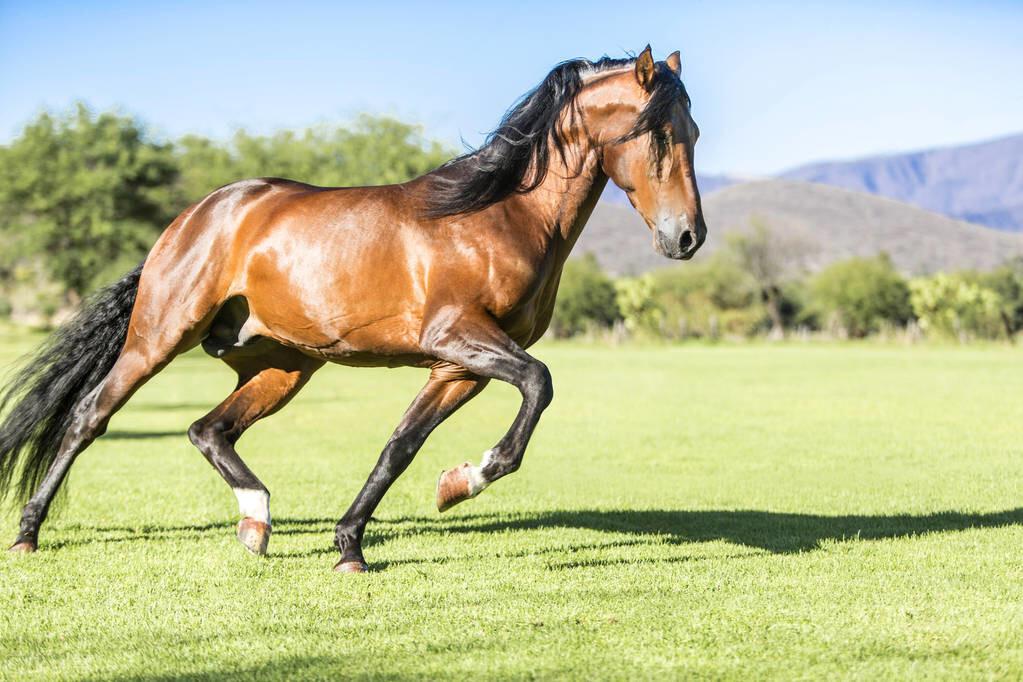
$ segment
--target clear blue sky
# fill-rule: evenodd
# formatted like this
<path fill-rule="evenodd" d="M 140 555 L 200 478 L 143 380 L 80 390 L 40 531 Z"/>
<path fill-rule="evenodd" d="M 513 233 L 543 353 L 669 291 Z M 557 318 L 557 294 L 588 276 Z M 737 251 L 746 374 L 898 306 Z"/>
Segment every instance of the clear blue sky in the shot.
<path fill-rule="evenodd" d="M 683 53 L 683 72 L 703 134 L 697 149 L 697 167 L 706 172 L 767 174 L 806 162 L 969 142 L 1023 131 L 1023 2 L 907 2 L 598 2 L 367 2 L 235 3 L 179 1 L 162 3 L 0 1 L 0 141 L 9 141 L 41 107 L 63 108 L 80 98 L 101 109 L 118 107 L 145 120 L 157 133 L 174 136 L 187 132 L 226 137 L 237 125 L 258 131 L 345 120 L 362 111 L 388 113 L 423 124 L 434 138 L 478 144 L 517 96 L 535 85 L 555 63 L 571 57 L 623 56 L 651 43 L 658 60 L 677 48 Z"/>

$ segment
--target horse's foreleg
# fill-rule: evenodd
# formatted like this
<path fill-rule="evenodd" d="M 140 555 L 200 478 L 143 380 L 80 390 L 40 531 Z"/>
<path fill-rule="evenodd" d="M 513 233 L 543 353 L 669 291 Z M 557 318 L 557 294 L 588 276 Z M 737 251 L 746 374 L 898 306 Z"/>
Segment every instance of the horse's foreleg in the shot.
<path fill-rule="evenodd" d="M 334 570 L 349 572 L 362 572 L 366 570 L 361 545 L 366 525 L 371 515 L 390 486 L 408 466 L 430 433 L 446 418 L 485 387 L 488 380 L 456 368 L 442 367 L 433 369 L 429 380 L 408 409 L 386 445 L 365 485 L 336 527 L 335 545 L 342 556 Z"/>
<path fill-rule="evenodd" d="M 442 474 L 437 486 L 437 505 L 441 512 L 460 502 L 475 496 L 495 480 L 518 469 L 527 445 L 541 414 L 553 398 L 551 376 L 545 365 L 531 356 L 503 332 L 491 318 L 481 317 L 472 319 L 458 318 L 430 328 L 424 336 L 424 346 L 439 357 L 458 364 L 479 375 L 502 380 L 517 387 L 523 398 L 520 409 L 510 429 L 496 445 L 485 453 L 479 467 L 466 463 Z"/>
<path fill-rule="evenodd" d="M 237 527 L 237 538 L 254 554 L 265 555 L 271 527 L 268 490 L 242 460 L 233 446 L 246 429 L 256 421 L 281 409 L 305 384 L 315 371 L 323 365 L 323 361 L 311 359 L 296 352 L 280 349 L 274 356 L 238 360 L 224 359 L 239 375 L 238 385 L 234 392 L 209 414 L 192 424 L 188 432 L 189 438 L 231 487 L 237 497 L 242 518 Z"/>

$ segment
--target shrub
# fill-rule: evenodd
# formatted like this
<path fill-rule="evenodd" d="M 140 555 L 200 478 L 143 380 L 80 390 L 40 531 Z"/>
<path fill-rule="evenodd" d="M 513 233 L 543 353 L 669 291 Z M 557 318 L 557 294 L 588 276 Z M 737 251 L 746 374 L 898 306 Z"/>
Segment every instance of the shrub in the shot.
<path fill-rule="evenodd" d="M 833 315 L 837 316 L 850 335 L 860 337 L 878 331 L 883 321 L 902 326 L 912 317 L 909 286 L 894 268 L 887 254 L 882 253 L 873 258 L 852 258 L 832 264 L 816 275 L 811 281 L 810 286 L 815 306 L 819 312 L 820 318 L 827 319 Z"/>
<path fill-rule="evenodd" d="M 663 317 L 663 312 L 654 299 L 654 281 L 652 276 L 648 273 L 638 277 L 625 277 L 614 281 L 614 288 L 616 292 L 616 303 L 627 329 L 631 332 L 642 330 L 659 330 Z"/>
<path fill-rule="evenodd" d="M 674 267 L 661 268 L 650 273 L 652 288 L 651 296 L 653 305 L 662 313 L 658 322 L 661 332 L 666 336 L 676 338 L 716 338 L 722 335 L 747 336 L 753 333 L 765 315 L 756 282 L 733 261 L 718 256 L 706 261 Z"/>
<path fill-rule="evenodd" d="M 927 332 L 955 336 L 963 340 L 971 336 L 994 338 L 998 336 L 1002 328 L 1000 309 L 1002 302 L 995 291 L 971 281 L 965 276 L 940 273 L 931 277 L 915 278 L 909 282 L 911 305 L 922 329 Z"/>
<path fill-rule="evenodd" d="M 616 291 L 614 283 L 601 269 L 592 253 L 587 253 L 582 258 L 569 260 L 565 263 L 555 305 L 551 328 L 556 336 L 565 337 L 585 331 L 589 326 L 610 327 L 620 315 L 616 300 Z"/>

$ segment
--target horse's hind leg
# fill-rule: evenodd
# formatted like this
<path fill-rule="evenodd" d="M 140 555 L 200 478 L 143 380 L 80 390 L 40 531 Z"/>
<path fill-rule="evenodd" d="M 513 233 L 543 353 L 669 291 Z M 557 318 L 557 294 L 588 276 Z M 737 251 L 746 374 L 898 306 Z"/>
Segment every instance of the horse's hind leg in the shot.
<path fill-rule="evenodd" d="M 75 408 L 72 422 L 65 434 L 57 455 L 39 486 L 22 511 L 19 533 L 9 551 L 30 552 L 37 548 L 39 529 L 46 516 L 55 495 L 77 455 L 104 432 L 111 416 L 122 407 L 134 392 L 168 363 L 177 352 L 173 348 L 162 352 L 144 351 L 126 346 L 108 374 Z"/>
<path fill-rule="evenodd" d="M 259 419 L 279 410 L 302 388 L 315 371 L 324 364 L 322 360 L 313 359 L 287 348 L 276 346 L 272 350 L 256 355 L 248 349 L 242 354 L 223 358 L 238 374 L 239 380 L 235 391 L 211 412 L 190 426 L 188 433 L 190 439 L 235 492 L 243 518 L 238 525 L 238 539 L 255 555 L 265 554 L 270 532 L 269 491 L 240 458 L 234 447 L 235 442 L 249 426 Z"/>

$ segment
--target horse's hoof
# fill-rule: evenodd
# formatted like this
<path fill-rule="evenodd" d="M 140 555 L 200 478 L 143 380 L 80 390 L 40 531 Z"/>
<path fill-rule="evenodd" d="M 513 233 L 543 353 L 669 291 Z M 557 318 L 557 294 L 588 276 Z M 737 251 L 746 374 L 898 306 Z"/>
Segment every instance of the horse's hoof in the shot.
<path fill-rule="evenodd" d="M 348 561 L 340 560 L 333 568 L 334 571 L 348 573 L 364 573 L 368 571 L 368 567 L 363 561 Z"/>
<path fill-rule="evenodd" d="M 470 482 L 468 474 L 472 466 L 467 462 L 459 466 L 442 472 L 437 485 L 437 506 L 439 511 L 443 512 L 460 502 L 473 498 L 470 486 Z"/>
<path fill-rule="evenodd" d="M 237 539 L 252 553 L 258 556 L 262 556 L 266 554 L 271 528 L 269 524 L 250 517 L 245 517 L 239 523 L 237 529 Z"/>
<path fill-rule="evenodd" d="M 28 541 L 23 541 L 15 543 L 8 551 L 14 553 L 21 553 L 26 554 L 35 552 L 37 548 L 34 542 Z"/>

